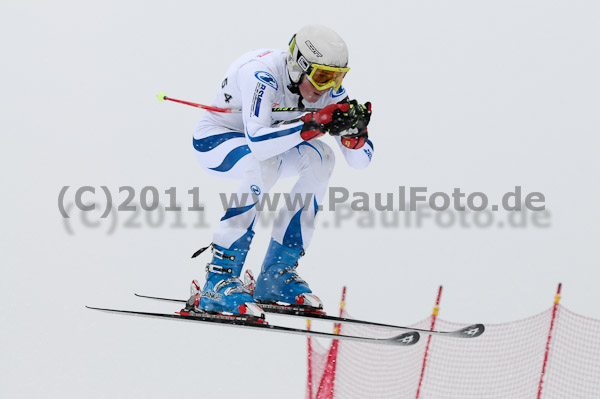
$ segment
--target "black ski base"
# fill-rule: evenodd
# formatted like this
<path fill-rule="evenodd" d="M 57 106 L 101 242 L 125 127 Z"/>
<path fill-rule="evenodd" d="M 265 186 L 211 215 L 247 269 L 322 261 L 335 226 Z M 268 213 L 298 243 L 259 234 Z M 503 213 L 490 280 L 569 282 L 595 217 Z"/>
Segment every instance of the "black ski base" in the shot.
<path fill-rule="evenodd" d="M 299 305 L 281 305 L 276 303 L 258 302 L 257 303 L 265 312 L 277 314 L 298 316 L 307 317 L 317 317 L 322 316 L 327 314 L 321 309 L 318 309 L 311 307 Z"/>
<path fill-rule="evenodd" d="M 419 333 L 411 331 L 406 333 L 388 338 L 376 338 L 361 336 L 353 336 L 301 329 L 268 324 L 265 320 L 259 318 L 231 315 L 200 313 L 194 313 L 180 312 L 173 314 L 153 313 L 136 311 L 102 308 L 87 306 L 89 309 L 118 314 L 145 317 L 166 319 L 199 323 L 216 323 L 222 325 L 236 327 L 258 329 L 300 335 L 361 342 L 365 343 L 380 344 L 396 346 L 408 346 L 413 345 L 419 341 L 420 337 Z"/>

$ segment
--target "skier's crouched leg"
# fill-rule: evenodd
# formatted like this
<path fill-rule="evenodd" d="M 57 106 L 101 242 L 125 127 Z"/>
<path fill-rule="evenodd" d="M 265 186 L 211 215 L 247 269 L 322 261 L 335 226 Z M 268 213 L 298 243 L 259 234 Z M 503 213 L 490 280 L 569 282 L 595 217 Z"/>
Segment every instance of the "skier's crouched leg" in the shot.
<path fill-rule="evenodd" d="M 280 166 L 281 162 L 281 156 L 276 156 L 263 161 L 258 162 L 257 167 L 258 175 L 264 186 L 264 192 L 269 191 L 279 178 L 281 174 L 281 170 Z M 250 171 L 246 173 L 253 173 Z"/>
<path fill-rule="evenodd" d="M 301 158 L 300 165 L 300 173 L 305 174 L 309 173 L 315 178 L 320 181 L 328 181 L 333 171 L 335 164 L 335 156 L 331 147 L 319 140 L 312 140 L 301 143 L 296 147 Z"/>

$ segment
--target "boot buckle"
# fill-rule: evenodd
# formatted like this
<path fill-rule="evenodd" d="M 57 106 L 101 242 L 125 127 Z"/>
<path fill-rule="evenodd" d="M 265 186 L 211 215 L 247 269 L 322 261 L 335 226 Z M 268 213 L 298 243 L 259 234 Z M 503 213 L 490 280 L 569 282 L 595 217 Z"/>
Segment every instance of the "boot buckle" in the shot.
<path fill-rule="evenodd" d="M 212 252 L 215 258 L 220 259 L 226 259 L 231 261 L 235 261 L 235 256 L 233 255 L 226 255 L 223 251 L 219 250 L 213 245 L 212 250 Z"/>
<path fill-rule="evenodd" d="M 233 274 L 233 269 L 231 268 L 227 268 L 209 263 L 206 267 L 206 271 L 209 272 L 220 274 L 224 274 L 225 273 L 229 274 Z"/>

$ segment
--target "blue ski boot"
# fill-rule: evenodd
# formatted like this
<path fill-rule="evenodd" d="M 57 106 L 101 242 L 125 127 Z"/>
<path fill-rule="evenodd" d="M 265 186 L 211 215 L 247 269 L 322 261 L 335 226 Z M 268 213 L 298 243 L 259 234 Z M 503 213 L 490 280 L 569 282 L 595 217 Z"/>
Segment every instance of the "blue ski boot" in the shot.
<path fill-rule="evenodd" d="M 263 303 L 270 303 L 286 305 L 299 305 L 303 307 L 319 309 L 323 308 L 322 302 L 317 296 L 313 294 L 307 283 L 303 279 L 299 277 L 296 270 L 299 258 L 304 255 L 303 249 L 286 247 L 272 239 L 267 252 L 260 274 L 257 279 L 254 294 L 254 298 L 258 304 Z"/>
<path fill-rule="evenodd" d="M 207 273 L 206 282 L 202 290 L 198 290 L 199 295 L 195 295 L 194 307 L 200 311 L 249 316 L 253 317 L 264 318 L 264 312 L 256 303 L 250 292 L 239 279 L 249 247 L 249 245 L 238 245 L 239 239 L 228 249 L 212 243 L 213 260 L 206 267 Z M 192 290 L 196 284 L 192 282 Z"/>

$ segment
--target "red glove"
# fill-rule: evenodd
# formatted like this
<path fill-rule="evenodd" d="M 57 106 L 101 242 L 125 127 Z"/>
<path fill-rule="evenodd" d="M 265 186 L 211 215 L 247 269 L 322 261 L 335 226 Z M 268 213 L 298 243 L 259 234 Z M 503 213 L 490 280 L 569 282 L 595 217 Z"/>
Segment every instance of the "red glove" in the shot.
<path fill-rule="evenodd" d="M 341 143 L 346 147 L 352 149 L 359 149 L 363 147 L 365 143 L 368 138 L 368 132 L 366 128 L 365 128 L 364 132 L 359 136 L 355 137 L 341 137 Z"/>
<path fill-rule="evenodd" d="M 301 133 L 301 137 L 307 141 L 321 136 L 334 130 L 340 130 L 339 124 L 352 123 L 356 117 L 353 112 L 351 115 L 346 112 L 351 108 L 347 102 L 342 104 L 331 104 L 316 112 L 305 114 L 301 118 L 304 122 Z"/>

